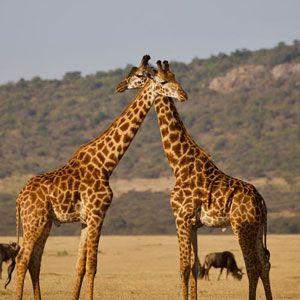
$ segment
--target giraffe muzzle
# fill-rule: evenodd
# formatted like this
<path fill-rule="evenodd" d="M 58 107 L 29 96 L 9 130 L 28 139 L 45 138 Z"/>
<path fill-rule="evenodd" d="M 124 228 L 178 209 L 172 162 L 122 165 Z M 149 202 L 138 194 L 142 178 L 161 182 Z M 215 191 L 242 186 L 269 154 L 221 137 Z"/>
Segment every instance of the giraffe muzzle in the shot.
<path fill-rule="evenodd" d="M 186 92 L 182 90 L 182 91 L 179 92 L 179 95 L 178 100 L 182 102 L 184 102 L 188 100 L 188 96 Z"/>

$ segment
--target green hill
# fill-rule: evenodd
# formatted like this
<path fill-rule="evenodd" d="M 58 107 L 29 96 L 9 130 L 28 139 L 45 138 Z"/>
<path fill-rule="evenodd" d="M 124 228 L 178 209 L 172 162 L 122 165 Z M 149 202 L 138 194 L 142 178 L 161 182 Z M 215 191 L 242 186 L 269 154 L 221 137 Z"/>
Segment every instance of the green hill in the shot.
<path fill-rule="evenodd" d="M 190 64 L 171 62 L 171 68 L 189 95 L 189 101 L 177 105 L 185 125 L 195 140 L 212 155 L 214 161 L 221 169 L 231 175 L 250 180 L 261 178 L 270 183 L 260 188 L 269 208 L 272 227 L 275 232 L 299 232 L 300 226 L 299 216 L 300 166 L 300 41 L 294 41 L 293 46 L 280 43 L 275 48 L 250 51 L 246 49 L 238 50 L 228 55 L 223 53 L 204 59 L 195 58 Z M 114 88 L 128 70 L 129 66 L 124 70 L 120 69 L 83 76 L 78 72 L 66 73 L 62 80 L 44 80 L 38 77 L 28 80 L 22 79 L 15 83 L 10 83 L 0 86 L 0 212 L 3 217 L 0 221 L 0 234 L 14 234 L 14 201 L 21 185 L 28 174 L 37 174 L 57 168 L 65 164 L 80 145 L 102 133 L 120 113 L 136 92 L 132 91 L 120 95 L 115 93 Z M 172 176 L 163 152 L 155 113 L 152 109 L 128 151 L 113 174 L 113 178 L 155 178 L 163 176 Z M 170 229 L 163 229 L 170 221 L 170 215 L 163 213 L 162 224 L 152 226 L 151 215 L 158 205 L 157 194 L 149 192 L 135 195 L 136 205 L 131 202 L 131 206 L 141 209 L 144 200 L 150 203 L 141 223 L 133 213 L 124 214 L 131 220 L 106 221 L 105 233 L 152 233 L 168 233 Z M 113 205 L 131 198 L 132 194 L 128 193 L 114 199 Z M 125 225 L 136 221 L 139 229 Z M 164 193 L 161 197 L 168 202 L 168 195 Z M 69 234 L 79 229 L 66 229 Z M 112 206 L 110 214 L 114 212 Z"/>

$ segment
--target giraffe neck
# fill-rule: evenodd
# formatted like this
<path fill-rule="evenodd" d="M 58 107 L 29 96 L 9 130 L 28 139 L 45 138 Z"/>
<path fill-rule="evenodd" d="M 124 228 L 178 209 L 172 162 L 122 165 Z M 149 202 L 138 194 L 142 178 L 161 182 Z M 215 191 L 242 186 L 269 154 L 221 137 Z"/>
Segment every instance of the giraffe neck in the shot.
<path fill-rule="evenodd" d="M 75 155 L 75 158 L 87 165 L 92 164 L 94 168 L 99 169 L 105 174 L 110 175 L 128 148 L 151 107 L 155 98 L 152 88 L 149 82 L 129 104 L 121 114 L 102 135 L 94 139 L 80 148 Z"/>
<path fill-rule="evenodd" d="M 159 126 L 163 144 L 166 155 L 170 165 L 175 175 L 176 176 L 180 170 L 180 165 L 189 162 L 193 162 L 196 157 L 203 155 L 209 158 L 209 154 L 206 153 L 205 150 L 198 146 L 189 134 L 184 126 L 182 121 L 177 110 L 173 100 L 170 98 L 158 96 L 155 101 L 154 104 L 158 119 Z"/>

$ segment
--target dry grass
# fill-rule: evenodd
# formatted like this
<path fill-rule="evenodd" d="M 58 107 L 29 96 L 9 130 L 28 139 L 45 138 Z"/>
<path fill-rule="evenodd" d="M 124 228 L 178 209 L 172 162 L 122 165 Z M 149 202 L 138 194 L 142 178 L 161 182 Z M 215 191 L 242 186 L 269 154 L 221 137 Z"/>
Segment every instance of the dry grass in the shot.
<path fill-rule="evenodd" d="M 176 236 L 102 236 L 100 245 L 98 271 L 95 281 L 95 299 L 114 300 L 154 299 L 167 300 L 180 299 L 180 286 L 178 260 L 179 258 L 177 240 Z M 46 246 L 42 264 L 41 283 L 43 299 L 47 300 L 70 299 L 74 278 L 77 250 L 79 237 L 50 237 Z M 300 299 L 300 235 L 271 235 L 268 239 L 268 246 L 271 252 L 271 281 L 274 299 Z M 247 299 L 247 277 L 239 282 L 230 277 L 227 282 L 223 273 L 220 281 L 216 281 L 219 270 L 212 269 L 210 273 L 210 281 L 200 281 L 198 294 L 200 300 L 217 299 L 225 300 L 230 299 L 234 300 Z M 229 250 L 235 254 L 239 266 L 244 266 L 238 244 L 233 236 L 221 236 L 199 236 L 199 254 L 201 261 L 206 253 L 214 251 Z M 14 298 L 15 276 L 6 291 L 3 287 L 5 280 L 1 281 L 0 300 L 10 300 Z M 32 299 L 32 290 L 29 276 L 27 273 L 23 300 Z M 261 283 L 259 283 L 257 299 L 265 299 Z M 2 237 L 1 242 L 13 240 L 12 238 Z M 4 267 L 3 274 L 5 279 L 6 268 Z"/>

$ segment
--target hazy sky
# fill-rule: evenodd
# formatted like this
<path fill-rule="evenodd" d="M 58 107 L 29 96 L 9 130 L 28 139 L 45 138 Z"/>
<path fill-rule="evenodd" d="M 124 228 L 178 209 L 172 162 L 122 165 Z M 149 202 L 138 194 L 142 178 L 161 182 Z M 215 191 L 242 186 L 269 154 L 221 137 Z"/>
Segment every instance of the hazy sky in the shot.
<path fill-rule="evenodd" d="M 144 54 L 149 53 L 154 63 L 157 59 L 166 59 L 189 63 L 194 57 L 205 58 L 220 52 L 229 53 L 237 49 L 247 48 L 251 50 L 274 47 L 281 41 L 291 44 L 295 39 L 300 39 L 300 0 L 210 0 L 206 1 L 196 0 L 124 0 L 106 0 L 0 0 L 0 83 L 19 80 L 21 78 L 30 79 L 37 75 L 44 79 L 53 78 L 61 79 L 67 71 L 81 71 L 83 75 L 123 67 L 129 64 L 136 64 Z"/>

